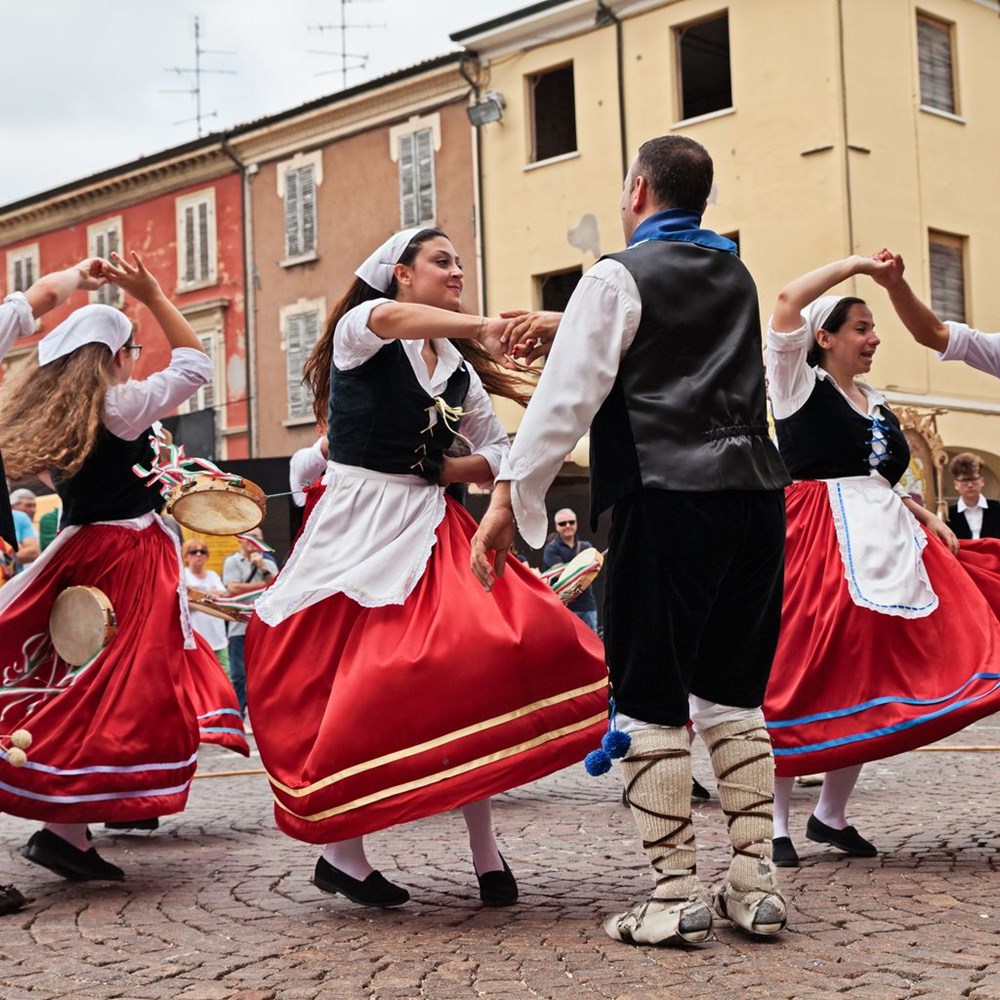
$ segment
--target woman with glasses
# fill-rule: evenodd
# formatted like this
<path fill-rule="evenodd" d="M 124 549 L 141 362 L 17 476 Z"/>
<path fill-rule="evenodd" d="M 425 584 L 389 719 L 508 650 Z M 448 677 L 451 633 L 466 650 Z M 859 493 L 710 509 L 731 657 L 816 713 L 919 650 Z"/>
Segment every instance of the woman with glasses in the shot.
<path fill-rule="evenodd" d="M 848 822 L 847 805 L 863 764 L 930 743 L 1000 709 L 1000 622 L 983 586 L 955 557 L 959 543 L 945 522 L 910 498 L 899 482 L 911 459 L 906 437 L 884 396 L 865 382 L 880 344 L 871 310 L 862 298 L 826 293 L 834 286 L 857 275 L 881 279 L 892 263 L 855 255 L 823 266 L 792 281 L 781 291 L 768 325 L 766 359 L 769 392 L 780 452 L 794 481 L 786 491 L 787 529 L 785 588 L 780 637 L 763 706 L 775 756 L 774 862 L 781 867 L 798 865 L 798 856 L 788 830 L 789 800 L 794 776 L 826 771 L 823 789 L 806 827 L 806 838 L 855 856 L 872 857 L 879 851 Z"/>
<path fill-rule="evenodd" d="M 141 346 L 133 341 L 133 324 L 120 310 L 97 304 L 80 307 L 39 342 L 38 349 L 0 386 L 0 440 L 11 476 L 49 475 L 62 501 L 62 531 L 30 569 L 0 590 L 0 655 L 3 665 L 0 712 L 5 733 L 23 725 L 34 735 L 27 764 L 18 770 L 0 761 L 0 810 L 44 823 L 21 852 L 28 859 L 71 881 L 122 880 L 123 870 L 101 857 L 89 839 L 88 823 L 144 820 L 183 810 L 195 768 L 199 737 L 248 753 L 232 690 L 221 684 L 212 689 L 218 703 L 199 709 L 190 692 L 193 680 L 221 674 L 209 650 L 191 631 L 181 584 L 179 545 L 157 514 L 163 503 L 158 486 L 151 486 L 133 470 L 154 460 L 153 425 L 211 379 L 213 368 L 193 331 L 134 252 L 132 265 L 117 257 L 94 266 L 102 277 L 118 285 L 145 306 L 172 351 L 169 366 L 140 381 L 132 377 Z M 55 653 L 48 635 L 50 611 L 58 594 L 72 585 L 96 587 L 111 601 L 118 630 L 88 664 L 73 669 Z"/>
<path fill-rule="evenodd" d="M 524 401 L 524 385 L 495 365 L 506 321 L 462 313 L 463 270 L 453 245 L 441 231 L 412 229 L 392 237 L 369 257 L 334 310 L 305 370 L 319 419 L 329 428 L 329 462 L 322 490 L 311 491 L 301 533 L 279 578 L 259 600 L 247 634 L 246 667 L 250 718 L 274 792 L 276 821 L 284 833 L 324 847 L 315 868 L 314 885 L 368 907 L 406 903 L 410 893 L 378 872 L 366 857 L 364 834 L 461 807 L 482 903 L 497 906 L 515 903 L 519 889 L 494 837 L 490 796 L 583 759 L 600 741 L 607 719 L 607 683 L 600 642 L 528 569 L 515 561 L 508 566 L 508 585 L 487 595 L 469 574 L 470 543 L 476 524 L 444 490 L 453 481 L 491 486 L 507 448 L 507 437 L 493 412 L 488 392 Z M 467 446 L 461 458 L 448 453 L 456 438 Z"/>

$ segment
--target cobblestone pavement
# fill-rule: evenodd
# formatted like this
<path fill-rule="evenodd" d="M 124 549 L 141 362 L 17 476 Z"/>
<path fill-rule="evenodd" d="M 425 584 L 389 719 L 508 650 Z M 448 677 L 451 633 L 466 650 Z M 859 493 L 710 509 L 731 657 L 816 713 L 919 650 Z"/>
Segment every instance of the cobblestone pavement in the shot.
<path fill-rule="evenodd" d="M 122 836 L 95 829 L 99 850 L 128 871 L 125 883 L 80 885 L 64 882 L 18 857 L 32 825 L 9 817 L 0 818 L 0 877 L 38 898 L 27 911 L 0 918 L 0 999 L 181 997 L 185 1000 L 238 1000 L 542 998 L 621 1000 L 692 998 L 840 998 L 884 1000 L 918 997 L 1000 1000 L 1000 904 L 997 893 L 1000 752 L 917 752 L 865 767 L 851 818 L 884 852 L 876 859 L 851 859 L 807 842 L 802 832 L 816 789 L 797 789 L 793 825 L 803 867 L 781 873 L 790 903 L 790 929 L 776 940 L 753 942 L 719 921 L 716 940 L 686 950 L 638 948 L 610 941 L 600 928 L 600 916 L 626 906 L 646 893 L 650 879 L 615 775 L 592 780 L 577 767 L 496 799 L 496 817 L 504 851 L 520 881 L 522 902 L 507 911 L 480 908 L 460 817 L 444 815 L 371 837 L 372 859 L 412 891 L 412 903 L 394 911 L 371 911 L 321 893 L 310 884 L 316 849 L 285 839 L 273 826 L 268 791 L 263 776 L 222 777 L 196 781 L 187 812 L 165 820 L 156 835 Z M 702 881 L 709 886 L 727 864 L 726 836 L 717 798 L 695 809 Z M 955 745 L 1000 745 L 1000 722 L 990 719 L 946 742 Z M 203 753 L 203 771 L 254 766 L 221 752 Z M 698 745 L 694 772 L 712 788 L 706 756 Z"/>

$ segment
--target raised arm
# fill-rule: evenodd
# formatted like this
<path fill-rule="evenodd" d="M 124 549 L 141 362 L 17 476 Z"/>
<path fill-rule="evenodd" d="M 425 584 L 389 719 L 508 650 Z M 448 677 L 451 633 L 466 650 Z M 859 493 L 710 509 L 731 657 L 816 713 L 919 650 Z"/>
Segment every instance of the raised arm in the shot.
<path fill-rule="evenodd" d="M 853 256 L 829 263 L 804 274 L 790 282 L 779 292 L 772 316 L 772 327 L 777 332 L 793 332 L 802 326 L 801 311 L 816 299 L 823 295 L 833 286 L 848 278 L 858 274 L 866 274 L 874 277 L 892 266 L 888 263 L 871 257 Z"/>
<path fill-rule="evenodd" d="M 138 252 L 131 251 L 133 263 L 129 263 L 116 253 L 112 253 L 112 262 L 103 264 L 102 275 L 121 288 L 148 308 L 164 334 L 171 349 L 187 348 L 205 353 L 204 348 L 188 322 L 163 292 L 155 278 L 145 267 Z"/>
<path fill-rule="evenodd" d="M 884 249 L 876 256 L 889 265 L 887 269 L 873 275 L 874 280 L 887 290 L 891 302 L 898 316 L 915 340 L 922 345 L 942 353 L 947 349 L 949 341 L 949 329 L 928 306 L 918 299 L 903 276 L 905 265 L 901 256 Z"/>
<path fill-rule="evenodd" d="M 498 317 L 493 318 L 477 315 L 461 313 L 417 303 L 388 300 L 374 307 L 369 315 L 368 328 L 382 339 L 424 340 L 441 338 L 478 340 L 498 361 L 504 355 L 503 335 L 507 329 L 508 321 Z"/>
<path fill-rule="evenodd" d="M 72 293 L 78 290 L 95 290 L 107 282 L 102 273 L 104 262 L 99 258 L 87 258 L 68 268 L 42 276 L 26 290 L 24 294 L 35 319 L 66 301 Z"/>

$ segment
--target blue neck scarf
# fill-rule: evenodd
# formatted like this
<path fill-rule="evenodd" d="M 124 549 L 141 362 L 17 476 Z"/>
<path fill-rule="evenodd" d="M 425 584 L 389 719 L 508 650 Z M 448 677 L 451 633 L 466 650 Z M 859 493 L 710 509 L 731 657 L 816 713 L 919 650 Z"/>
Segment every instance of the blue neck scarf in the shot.
<path fill-rule="evenodd" d="M 737 255 L 737 248 L 734 242 L 710 230 L 700 228 L 701 217 L 697 212 L 686 209 L 669 209 L 646 218 L 636 229 L 629 243 L 629 247 L 651 240 L 690 242 L 703 247 Z"/>

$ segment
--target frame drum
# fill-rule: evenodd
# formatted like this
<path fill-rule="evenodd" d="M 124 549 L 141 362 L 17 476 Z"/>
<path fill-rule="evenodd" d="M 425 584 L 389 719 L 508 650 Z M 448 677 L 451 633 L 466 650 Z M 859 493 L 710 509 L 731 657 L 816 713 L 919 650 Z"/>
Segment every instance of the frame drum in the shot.
<path fill-rule="evenodd" d="M 252 614 L 252 608 L 232 608 L 228 606 L 221 606 L 215 603 L 214 595 L 196 588 L 186 587 L 188 603 L 190 611 L 196 611 L 231 622 L 248 622 Z"/>
<path fill-rule="evenodd" d="M 165 511 L 186 527 L 198 533 L 223 536 L 241 534 L 259 526 L 266 512 L 266 495 L 257 485 L 247 480 L 236 477 L 221 478 L 203 474 L 179 484 L 174 490 L 166 504 Z"/>
<path fill-rule="evenodd" d="M 62 591 L 53 604 L 49 619 L 50 638 L 57 653 L 65 662 L 73 666 L 83 666 L 96 656 L 111 640 L 117 632 L 117 622 L 113 607 L 105 594 L 99 588 L 88 586 L 71 586 Z"/>
<path fill-rule="evenodd" d="M 603 557 L 597 549 L 591 547 L 582 551 L 564 566 L 553 584 L 553 588 L 560 600 L 567 604 L 573 601 L 592 583 L 599 573 L 603 564 Z"/>

